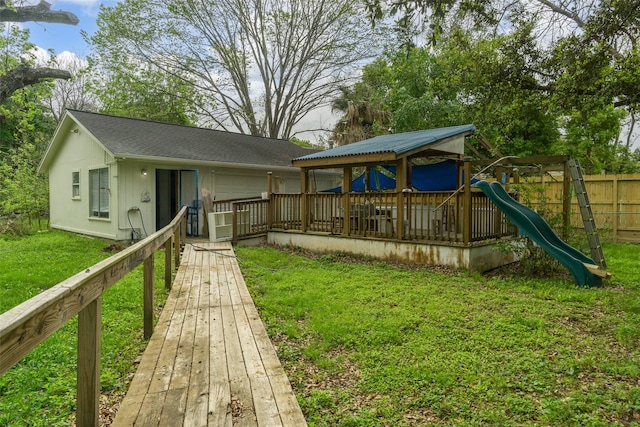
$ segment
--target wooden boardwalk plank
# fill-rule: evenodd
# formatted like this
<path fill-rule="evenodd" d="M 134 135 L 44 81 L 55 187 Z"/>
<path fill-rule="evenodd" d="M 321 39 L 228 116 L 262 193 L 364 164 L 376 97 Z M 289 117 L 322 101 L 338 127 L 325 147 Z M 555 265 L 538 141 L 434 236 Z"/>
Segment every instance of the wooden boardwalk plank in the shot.
<path fill-rule="evenodd" d="M 200 243 L 185 246 L 182 262 L 155 331 L 141 360 L 136 375 L 115 419 L 113 426 L 149 425 L 154 426 L 303 426 L 307 425 L 287 378 L 247 289 L 230 243 Z"/>

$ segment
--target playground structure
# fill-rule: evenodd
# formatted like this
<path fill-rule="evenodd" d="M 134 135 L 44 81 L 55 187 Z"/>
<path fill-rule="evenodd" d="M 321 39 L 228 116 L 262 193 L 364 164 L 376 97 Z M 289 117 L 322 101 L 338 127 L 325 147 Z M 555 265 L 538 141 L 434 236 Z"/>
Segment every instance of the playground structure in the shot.
<path fill-rule="evenodd" d="M 292 163 L 301 168 L 300 193 L 284 194 L 273 191 L 272 176 L 268 176 L 268 190 L 261 199 L 213 202 L 208 210 L 229 216 L 233 227 L 232 240 L 261 239 L 273 243 L 326 252 L 340 251 L 377 258 L 444 265 L 478 271 L 486 271 L 517 260 L 515 254 L 505 255 L 493 249 L 501 241 L 519 239 L 524 234 L 533 235 L 572 273 L 579 286 L 597 286 L 605 276 L 606 265 L 582 180 L 579 165 L 567 156 L 503 157 L 496 159 L 473 159 L 465 155 L 466 137 L 476 131 L 472 124 L 458 127 L 383 136 L 297 158 Z M 476 179 L 495 180 L 507 186 L 525 181 L 524 176 L 535 173 L 555 173 L 562 182 L 562 223 L 559 234 L 566 238 L 570 227 L 571 183 L 578 194 L 592 257 L 582 257 L 560 244 L 560 239 L 549 226 L 545 226 L 505 198 L 503 193 L 491 186 L 471 186 Z M 315 188 L 314 175 L 316 169 L 342 169 L 342 186 L 330 189 Z M 429 182 L 430 168 L 448 169 L 446 177 Z M 560 250 L 571 255 L 581 266 L 568 259 Z M 361 175 L 354 178 L 354 171 L 362 171 Z"/>

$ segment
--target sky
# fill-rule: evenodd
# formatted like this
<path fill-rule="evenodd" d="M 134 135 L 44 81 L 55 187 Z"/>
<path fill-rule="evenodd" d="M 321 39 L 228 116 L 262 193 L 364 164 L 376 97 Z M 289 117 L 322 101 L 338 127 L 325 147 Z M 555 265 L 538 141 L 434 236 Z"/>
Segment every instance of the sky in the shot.
<path fill-rule="evenodd" d="M 73 25 L 29 22 L 21 24 L 24 28 L 30 29 L 30 41 L 43 49 L 54 49 L 56 55 L 60 54 L 65 51 L 70 52 L 81 58 L 85 58 L 90 52 L 88 47 L 81 35 L 82 29 L 90 35 L 94 33 L 97 28 L 96 24 L 96 20 L 101 3 L 107 6 L 115 6 L 118 2 L 115 0 L 100 1 L 94 0 L 47 0 L 51 5 L 51 10 L 61 10 L 74 13 L 80 21 L 77 25 Z M 39 0 L 32 0 L 28 3 L 37 4 Z"/>

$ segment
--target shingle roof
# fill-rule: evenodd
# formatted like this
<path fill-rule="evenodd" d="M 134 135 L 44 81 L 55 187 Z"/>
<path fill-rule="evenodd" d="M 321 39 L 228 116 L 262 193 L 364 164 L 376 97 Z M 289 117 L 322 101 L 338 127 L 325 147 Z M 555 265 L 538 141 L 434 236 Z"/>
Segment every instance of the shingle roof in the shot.
<path fill-rule="evenodd" d="M 386 153 L 393 153 L 397 156 L 431 145 L 451 137 L 469 132 L 473 132 L 477 128 L 472 124 L 465 125 L 395 134 L 379 136 L 362 141 L 311 154 L 296 158 L 295 160 L 327 159 L 331 158 Z"/>
<path fill-rule="evenodd" d="M 291 160 L 315 151 L 300 147 L 286 140 L 272 139 L 222 131 L 100 114 L 75 110 L 67 110 L 69 114 L 88 131 L 116 157 L 124 157 L 128 156 L 179 159 L 198 161 L 205 161 L 291 167 Z"/>

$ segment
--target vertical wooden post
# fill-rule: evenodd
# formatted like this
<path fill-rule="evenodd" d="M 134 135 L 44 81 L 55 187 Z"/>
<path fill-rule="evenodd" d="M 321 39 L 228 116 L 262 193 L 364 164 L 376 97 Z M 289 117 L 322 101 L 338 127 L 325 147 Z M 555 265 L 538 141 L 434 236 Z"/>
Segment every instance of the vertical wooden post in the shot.
<path fill-rule="evenodd" d="M 233 202 L 231 206 L 232 218 L 232 242 L 234 245 L 237 244 L 238 240 L 238 227 L 239 217 L 237 205 Z"/>
<path fill-rule="evenodd" d="M 404 238 L 404 228 L 405 214 L 410 216 L 410 212 L 405 212 L 404 195 L 403 191 L 407 185 L 407 163 L 406 158 L 402 158 L 397 164 L 396 169 L 396 194 L 397 216 L 397 237 L 400 241 Z"/>
<path fill-rule="evenodd" d="M 351 233 L 351 218 L 350 193 L 352 189 L 352 168 L 350 165 L 343 168 L 342 191 L 342 200 L 344 216 L 343 221 L 343 234 L 347 234 L 347 235 Z"/>
<path fill-rule="evenodd" d="M 612 185 L 613 186 L 612 191 L 612 211 L 614 216 L 613 221 L 612 228 L 614 240 L 618 242 L 618 233 L 620 214 L 619 198 L 618 179 L 618 175 L 614 175 Z"/>
<path fill-rule="evenodd" d="M 187 233 L 186 234 L 187 228 L 187 216 L 186 214 L 182 217 L 181 222 L 181 227 L 180 225 L 181 233 L 180 246 L 183 247 L 186 241 L 186 237 Z"/>
<path fill-rule="evenodd" d="M 455 194 L 456 212 L 456 241 L 457 239 L 457 233 L 462 233 L 464 213 L 463 208 L 464 210 L 463 201 L 460 190 Z M 464 184 L 464 173 L 463 175 L 464 168 L 462 160 L 463 160 L 463 156 L 460 156 L 459 160 L 457 163 L 457 171 L 458 175 L 457 180 L 457 189 L 461 188 Z"/>
<path fill-rule="evenodd" d="M 165 287 L 168 291 L 172 286 L 172 253 L 171 255 L 172 247 L 172 238 L 170 238 L 164 243 L 165 251 Z"/>
<path fill-rule="evenodd" d="M 268 172 L 267 175 L 268 200 L 267 209 L 267 230 L 270 230 L 272 228 L 273 220 L 273 212 L 274 206 L 272 202 L 273 200 L 272 194 L 273 190 L 272 187 L 273 183 L 272 178 L 272 172 Z"/>
<path fill-rule="evenodd" d="M 562 195 L 563 207 L 562 217 L 563 221 L 563 226 L 562 233 L 565 240 L 569 237 L 569 231 L 571 223 L 571 195 L 570 191 L 571 185 L 571 179 L 570 172 L 567 159 L 564 163 L 563 180 L 563 191 Z"/>
<path fill-rule="evenodd" d="M 464 196 L 463 203 L 464 207 L 463 230 L 463 240 L 464 244 L 468 244 L 471 242 L 472 230 L 472 209 L 471 184 L 471 169 L 470 165 L 471 157 L 464 157 Z"/>
<path fill-rule="evenodd" d="M 498 165 L 495 167 L 496 181 L 503 185 L 506 184 L 506 178 L 504 182 L 503 180 L 503 174 L 505 170 L 502 166 Z"/>
<path fill-rule="evenodd" d="M 102 297 L 99 296 L 78 313 L 78 340 L 77 363 L 77 402 L 76 425 L 81 426 L 99 426 L 100 374 L 101 319 L 102 315 Z"/>
<path fill-rule="evenodd" d="M 144 260 L 144 338 L 149 339 L 153 333 L 154 323 L 154 255 L 153 253 Z"/>
<path fill-rule="evenodd" d="M 301 172 L 301 198 L 300 202 L 301 206 L 301 231 L 305 233 L 307 229 L 308 217 L 307 194 L 309 185 L 308 184 L 309 180 L 308 169 L 302 167 Z"/>
<path fill-rule="evenodd" d="M 180 264 L 180 226 L 179 226 L 175 228 L 174 233 L 173 239 L 174 247 L 174 255 L 175 269 L 177 270 Z"/>

